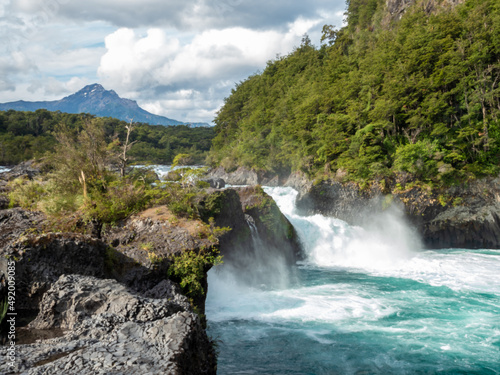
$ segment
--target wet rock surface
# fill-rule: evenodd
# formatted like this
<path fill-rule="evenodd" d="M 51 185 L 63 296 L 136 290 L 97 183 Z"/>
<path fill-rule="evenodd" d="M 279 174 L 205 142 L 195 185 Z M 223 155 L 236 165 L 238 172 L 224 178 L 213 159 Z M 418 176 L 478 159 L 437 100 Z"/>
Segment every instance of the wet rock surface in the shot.
<path fill-rule="evenodd" d="M 488 178 L 434 191 L 418 187 L 402 187 L 394 182 L 390 184 L 374 184 L 368 188 L 362 190 L 356 184 L 333 181 L 325 181 L 302 190 L 296 204 L 303 214 L 314 214 L 318 213 L 339 218 L 353 224 L 360 224 L 368 215 L 383 211 L 392 205 L 398 206 L 404 211 L 406 219 L 418 230 L 427 248 L 500 248 L 500 178 Z"/>

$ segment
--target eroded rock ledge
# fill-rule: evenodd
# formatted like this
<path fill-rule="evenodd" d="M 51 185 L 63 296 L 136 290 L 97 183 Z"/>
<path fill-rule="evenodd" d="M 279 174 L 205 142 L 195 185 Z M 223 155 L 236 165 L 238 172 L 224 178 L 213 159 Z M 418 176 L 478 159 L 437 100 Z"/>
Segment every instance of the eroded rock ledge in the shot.
<path fill-rule="evenodd" d="M 402 208 L 408 221 L 417 228 L 425 245 L 429 248 L 500 248 L 500 179 L 490 178 L 471 182 L 468 184 L 435 191 L 424 189 L 420 187 L 390 186 L 377 183 L 366 189 L 361 189 L 355 184 L 345 184 L 334 181 L 324 181 L 301 193 L 296 204 L 306 214 L 319 213 L 337 217 L 354 224 L 360 223 L 367 213 L 375 213 L 383 211 L 393 204 Z"/>
<path fill-rule="evenodd" d="M 216 374 L 216 357 L 211 340 L 207 337 L 203 324 L 188 298 L 183 295 L 178 285 L 167 278 L 167 270 L 172 255 L 183 246 L 195 252 L 199 245 L 216 246 L 215 242 L 193 236 L 189 228 L 171 224 L 160 217 L 137 216 L 124 222 L 120 237 L 118 228 L 108 234 L 117 247 L 112 247 L 106 240 L 73 233 L 37 233 L 43 226 L 38 222 L 40 214 L 15 209 L 0 211 L 0 215 L 9 219 L 0 223 L 0 233 L 11 229 L 15 218 L 20 218 L 15 227 L 17 236 L 5 236 L 0 259 L 0 273 L 6 274 L 7 258 L 16 260 L 16 306 L 19 320 L 26 319 L 34 311 L 37 317 L 25 328 L 18 328 L 19 336 L 29 336 L 34 333 L 60 337 L 29 343 L 17 343 L 17 369 L 10 369 L 3 362 L 0 366 L 0 373 L 43 374 L 129 374 L 135 373 L 170 374 Z M 149 240 L 147 248 L 142 245 L 145 238 Z M 155 258 L 151 258 L 151 251 L 155 251 Z M 0 347 L 4 356 L 6 347 Z"/>
<path fill-rule="evenodd" d="M 18 368 L 12 369 L 1 363 L 0 373 L 43 374 L 216 374 L 216 357 L 213 346 L 204 329 L 204 310 L 205 296 L 185 297 L 175 279 L 169 279 L 168 270 L 175 256 L 187 251 L 193 252 L 218 248 L 228 261 L 249 275 L 253 272 L 246 261 L 258 259 L 262 254 L 255 251 L 250 228 L 250 222 L 260 234 L 267 251 L 281 257 L 290 265 L 300 256 L 300 245 L 292 226 L 281 213 L 272 199 L 259 188 L 251 187 L 243 189 L 209 190 L 200 204 L 201 220 L 176 218 L 165 206 L 151 208 L 105 230 L 97 236 L 74 233 L 53 233 L 43 214 L 17 208 L 0 210 L 0 275 L 7 274 L 7 259 L 15 259 L 17 296 L 16 303 L 19 320 L 31 321 L 28 326 L 17 329 L 23 340 L 16 345 Z M 231 227 L 230 233 L 214 236 L 206 227 L 212 217 L 217 226 Z M 30 179 L 30 174 L 21 168 L 18 173 Z M 207 292 L 206 268 L 202 287 Z M 0 286 L 0 297 L 4 297 L 6 290 Z M 2 346 L 0 355 L 5 355 L 6 346 Z"/>
<path fill-rule="evenodd" d="M 415 186 L 404 175 L 391 181 L 373 181 L 369 187 L 361 188 L 358 184 L 341 182 L 341 178 L 336 178 L 313 182 L 301 173 L 295 173 L 287 177 L 279 176 L 266 176 L 256 171 L 239 168 L 236 172 L 228 173 L 219 168 L 212 171 L 212 175 L 227 179 L 231 183 L 251 184 L 256 183 L 266 185 L 266 182 L 272 181 L 282 186 L 292 186 L 300 192 L 297 201 L 297 208 L 305 215 L 320 213 L 324 215 L 337 217 L 352 224 L 361 224 L 368 214 L 384 211 L 391 205 L 397 205 L 404 211 L 406 219 L 418 230 L 425 245 L 429 248 L 500 248 L 500 178 L 487 178 L 447 188 L 433 190 Z"/>
<path fill-rule="evenodd" d="M 62 275 L 44 295 L 41 304 L 41 311 L 35 320 L 29 325 L 27 329 L 63 329 L 67 332 L 64 336 L 30 345 L 20 345 L 18 356 L 22 359 L 18 370 L 23 374 L 160 374 L 214 374 L 214 353 L 197 316 L 188 309 L 168 300 L 161 291 L 170 289 L 169 281 L 165 280 L 152 289 L 150 294 L 159 298 L 153 298 L 137 295 L 114 280 L 75 275 Z M 6 365 L 0 365 L 0 372 L 7 373 Z"/>

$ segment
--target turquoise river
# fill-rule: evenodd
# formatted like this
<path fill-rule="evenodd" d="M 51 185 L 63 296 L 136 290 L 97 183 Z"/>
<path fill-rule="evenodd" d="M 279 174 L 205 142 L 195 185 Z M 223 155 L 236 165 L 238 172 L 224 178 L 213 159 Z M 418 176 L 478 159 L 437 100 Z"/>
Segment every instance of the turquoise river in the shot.
<path fill-rule="evenodd" d="M 304 247 L 305 259 L 292 268 L 277 265 L 270 280 L 243 281 L 224 264 L 209 272 L 209 288 L 206 311 L 210 336 L 218 341 L 218 374 L 500 374 L 500 250 L 467 250 L 461 249 L 423 250 L 418 239 L 397 210 L 392 210 L 367 218 L 364 228 L 351 226 L 340 220 L 319 215 L 305 217 L 295 214 L 294 203 L 297 192 L 290 188 L 265 188 L 298 232 Z M 248 266 L 258 268 L 259 264 Z"/>

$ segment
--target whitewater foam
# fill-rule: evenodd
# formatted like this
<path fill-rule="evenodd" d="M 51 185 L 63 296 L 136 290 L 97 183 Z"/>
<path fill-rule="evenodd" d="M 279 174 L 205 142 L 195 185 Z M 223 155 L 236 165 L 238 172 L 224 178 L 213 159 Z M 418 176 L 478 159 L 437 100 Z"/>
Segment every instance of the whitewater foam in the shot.
<path fill-rule="evenodd" d="M 351 226 L 341 220 L 316 215 L 301 217 L 295 213 L 294 202 L 297 192 L 289 188 L 265 188 L 295 228 L 304 245 L 306 259 L 297 264 L 298 283 L 279 289 L 269 289 L 243 283 L 238 274 L 223 266 L 218 271 L 210 270 L 206 313 L 209 321 L 209 333 L 221 339 L 218 373 L 290 373 L 341 374 L 372 373 L 396 374 L 409 373 L 456 373 L 499 374 L 500 352 L 500 283 L 497 276 L 500 265 L 500 251 L 451 249 L 436 251 L 422 250 L 411 229 L 400 218 L 401 213 L 388 211 L 387 216 L 375 216 L 362 227 Z"/>
<path fill-rule="evenodd" d="M 449 257 L 449 252 L 437 251 L 424 251 L 416 233 L 405 221 L 401 210 L 395 207 L 379 213 L 367 215 L 364 227 L 351 226 L 342 220 L 321 215 L 301 216 L 295 212 L 295 202 L 298 192 L 291 188 L 265 188 L 266 192 L 273 197 L 280 209 L 294 226 L 303 244 L 306 255 L 306 262 L 317 267 L 334 267 L 363 272 L 377 276 L 407 278 L 435 286 L 446 286 L 454 290 L 467 289 L 500 294 L 500 283 L 497 278 L 500 267 L 500 250 L 483 250 L 477 251 L 453 249 L 454 257 Z"/>

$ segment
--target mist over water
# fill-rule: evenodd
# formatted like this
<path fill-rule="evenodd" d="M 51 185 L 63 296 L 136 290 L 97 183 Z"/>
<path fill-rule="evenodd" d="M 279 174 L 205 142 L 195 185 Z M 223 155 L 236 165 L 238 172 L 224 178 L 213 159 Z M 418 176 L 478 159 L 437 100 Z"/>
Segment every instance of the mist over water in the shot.
<path fill-rule="evenodd" d="M 405 223 L 401 212 L 393 208 L 377 215 L 367 215 L 363 227 L 351 226 L 340 220 L 319 215 L 305 217 L 296 214 L 294 202 L 298 192 L 290 188 L 265 188 L 266 192 L 274 198 L 281 210 L 295 227 L 304 246 L 305 260 L 295 267 L 297 279 L 284 277 L 282 283 L 267 284 L 249 283 L 224 265 L 209 273 L 209 291 L 207 301 L 207 313 L 210 334 L 220 340 L 219 374 L 416 374 L 500 374 L 500 251 L 451 249 L 436 251 L 424 251 L 414 231 Z M 274 277 L 283 274 L 277 267 Z"/>

